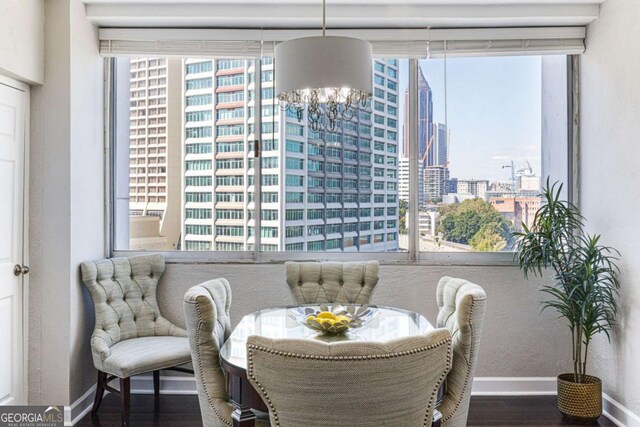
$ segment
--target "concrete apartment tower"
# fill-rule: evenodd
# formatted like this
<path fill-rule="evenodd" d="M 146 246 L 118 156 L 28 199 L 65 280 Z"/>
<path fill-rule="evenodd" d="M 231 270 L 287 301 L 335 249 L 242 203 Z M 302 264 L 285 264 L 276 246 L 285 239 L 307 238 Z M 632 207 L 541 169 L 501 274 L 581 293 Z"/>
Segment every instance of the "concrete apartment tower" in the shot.
<path fill-rule="evenodd" d="M 400 157 L 398 170 L 399 178 L 399 196 L 400 200 L 409 201 L 410 189 L 410 168 L 409 159 L 405 157 Z M 423 207 L 425 202 L 425 169 L 422 163 L 418 160 L 415 161 L 418 163 L 418 199 L 419 207 Z"/>
<path fill-rule="evenodd" d="M 130 124 L 129 153 L 130 162 L 129 187 L 130 234 L 129 249 L 141 249 L 170 250 L 179 248 L 180 234 L 181 174 L 182 155 L 181 151 L 182 105 L 182 91 L 181 87 L 182 61 L 178 59 L 154 58 L 131 58 L 130 63 Z"/>
<path fill-rule="evenodd" d="M 261 251 L 394 251 L 398 249 L 398 156 L 397 111 L 398 64 L 396 60 L 374 61 L 374 96 L 367 109 L 360 111 L 351 121 L 339 120 L 338 130 L 313 132 L 309 129 L 306 114 L 299 121 L 294 111 L 283 112 L 274 98 L 273 62 L 265 58 L 262 65 L 262 194 Z M 253 61 L 228 59 L 207 60 L 187 59 L 184 63 L 184 189 L 182 248 L 188 250 L 253 250 L 255 242 L 254 197 L 255 191 L 253 142 L 255 138 L 255 77 Z"/>

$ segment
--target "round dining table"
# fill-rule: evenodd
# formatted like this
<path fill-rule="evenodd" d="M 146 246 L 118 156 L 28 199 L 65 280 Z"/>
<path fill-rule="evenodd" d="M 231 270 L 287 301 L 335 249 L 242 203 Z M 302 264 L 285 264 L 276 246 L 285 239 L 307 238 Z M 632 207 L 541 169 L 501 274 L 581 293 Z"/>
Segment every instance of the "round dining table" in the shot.
<path fill-rule="evenodd" d="M 244 316 L 220 350 L 220 363 L 227 376 L 227 391 L 234 408 L 232 415 L 233 427 L 250 427 L 255 425 L 255 414 L 253 410 L 269 412 L 259 394 L 253 388 L 246 377 L 247 360 L 246 343 L 249 336 L 255 335 L 278 339 L 301 339 L 318 340 L 329 343 L 343 341 L 370 341 L 381 342 L 428 333 L 434 328 L 427 319 L 418 313 L 398 308 L 369 305 L 377 310 L 376 314 L 371 321 L 360 328 L 351 330 L 342 335 L 324 335 L 306 327 L 294 319 L 291 314 L 298 306 L 267 308 Z M 439 426 L 441 416 L 437 409 L 445 389 L 441 387 L 434 413 L 433 426 Z M 308 305 L 308 307 L 319 309 L 321 305 Z"/>

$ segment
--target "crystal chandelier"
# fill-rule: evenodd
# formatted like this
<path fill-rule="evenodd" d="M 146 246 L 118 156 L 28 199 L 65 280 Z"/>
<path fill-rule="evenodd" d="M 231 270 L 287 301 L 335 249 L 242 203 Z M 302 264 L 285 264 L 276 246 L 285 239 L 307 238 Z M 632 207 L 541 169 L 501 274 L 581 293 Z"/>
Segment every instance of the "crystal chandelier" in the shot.
<path fill-rule="evenodd" d="M 325 121 L 328 130 L 335 132 L 339 118 L 349 122 L 354 117 L 359 108 L 365 108 L 372 95 L 372 49 L 370 43 L 360 39 L 338 36 L 326 36 L 326 0 L 323 0 L 323 13 L 322 36 L 301 38 L 282 42 L 275 47 L 275 77 L 278 102 L 282 110 L 295 112 L 299 122 L 301 122 L 306 108 L 309 128 L 316 133 Z"/>

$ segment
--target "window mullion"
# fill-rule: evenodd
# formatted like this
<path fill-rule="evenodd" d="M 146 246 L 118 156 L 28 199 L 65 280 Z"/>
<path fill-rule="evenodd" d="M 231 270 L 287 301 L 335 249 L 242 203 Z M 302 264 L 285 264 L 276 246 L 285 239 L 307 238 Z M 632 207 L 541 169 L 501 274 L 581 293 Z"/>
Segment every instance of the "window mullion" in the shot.
<path fill-rule="evenodd" d="M 418 160 L 419 156 L 417 136 L 418 126 L 418 59 L 409 59 L 408 110 L 404 112 L 409 116 L 408 124 L 409 122 L 408 136 L 409 140 L 407 156 L 409 160 L 409 192 L 408 215 L 408 232 L 409 254 L 411 260 L 416 260 L 419 251 L 418 244 L 419 199 L 418 166 Z"/>
<path fill-rule="evenodd" d="M 262 165 L 261 161 L 262 133 L 262 108 L 261 67 L 262 58 L 257 58 L 254 62 L 254 148 L 254 241 L 254 259 L 259 260 L 261 249 L 261 205 L 262 201 L 261 194 L 261 169 Z"/>

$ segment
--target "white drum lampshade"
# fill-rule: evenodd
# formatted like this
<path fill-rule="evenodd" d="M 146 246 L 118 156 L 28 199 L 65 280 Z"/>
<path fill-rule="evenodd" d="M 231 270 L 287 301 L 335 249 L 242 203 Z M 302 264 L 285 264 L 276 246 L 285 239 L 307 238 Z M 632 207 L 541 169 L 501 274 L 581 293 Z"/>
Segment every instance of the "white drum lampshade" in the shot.
<path fill-rule="evenodd" d="M 338 104 L 342 104 L 341 112 L 344 119 L 348 120 L 355 114 L 354 109 L 361 105 L 365 106 L 372 93 L 372 48 L 369 42 L 356 38 L 332 36 L 320 36 L 289 40 L 275 46 L 275 79 L 277 96 L 283 109 L 293 108 L 297 111 L 299 120 L 306 104 L 310 126 L 317 127 L 322 112 L 318 104 L 325 104 L 329 123 L 332 127 L 338 115 Z"/>

